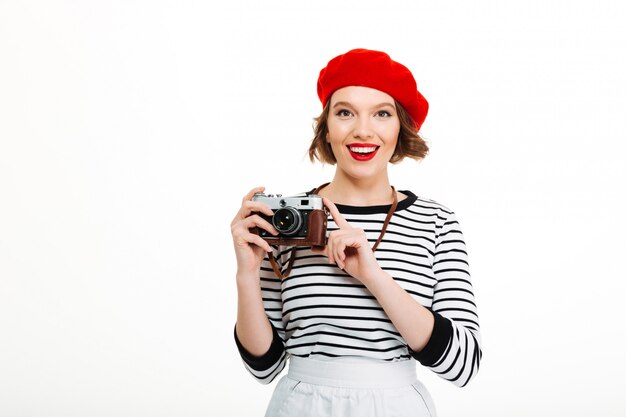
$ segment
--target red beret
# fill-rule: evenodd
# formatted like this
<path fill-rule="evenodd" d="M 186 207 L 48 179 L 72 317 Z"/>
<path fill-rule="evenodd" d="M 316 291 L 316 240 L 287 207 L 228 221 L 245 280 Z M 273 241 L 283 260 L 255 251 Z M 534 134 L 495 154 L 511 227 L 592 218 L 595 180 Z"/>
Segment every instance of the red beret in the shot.
<path fill-rule="evenodd" d="M 391 59 L 387 53 L 365 49 L 354 49 L 344 54 L 337 56 L 328 62 L 327 66 L 320 71 L 317 86 L 318 96 L 324 107 L 336 90 L 348 86 L 361 86 L 373 88 L 384 92 L 390 95 L 404 107 L 412 118 L 418 130 L 423 123 L 428 112 L 428 102 L 417 89 L 415 80 L 411 72 L 403 65 Z"/>

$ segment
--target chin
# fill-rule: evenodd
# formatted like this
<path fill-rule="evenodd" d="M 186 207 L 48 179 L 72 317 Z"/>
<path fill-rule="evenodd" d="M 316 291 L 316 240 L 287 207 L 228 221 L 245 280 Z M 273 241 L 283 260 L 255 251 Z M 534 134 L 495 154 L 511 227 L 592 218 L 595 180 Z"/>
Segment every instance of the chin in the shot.
<path fill-rule="evenodd" d="M 355 169 L 344 170 L 349 176 L 355 179 L 361 180 L 365 180 L 375 178 L 379 176 L 385 176 L 385 169 L 378 169 L 374 167 L 359 167 Z"/>

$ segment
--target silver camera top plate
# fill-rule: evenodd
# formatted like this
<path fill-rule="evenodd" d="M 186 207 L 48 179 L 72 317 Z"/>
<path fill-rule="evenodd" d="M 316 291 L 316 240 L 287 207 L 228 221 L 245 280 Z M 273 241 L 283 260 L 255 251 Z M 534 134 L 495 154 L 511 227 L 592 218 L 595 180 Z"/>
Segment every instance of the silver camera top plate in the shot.
<path fill-rule="evenodd" d="M 277 210 L 286 207 L 291 207 L 300 210 L 311 210 L 316 209 L 320 210 L 324 209 L 322 198 L 319 195 L 313 194 L 306 196 L 298 196 L 284 197 L 280 195 L 276 195 L 260 193 L 256 193 L 251 200 L 261 202 L 269 206 L 273 210 Z"/>

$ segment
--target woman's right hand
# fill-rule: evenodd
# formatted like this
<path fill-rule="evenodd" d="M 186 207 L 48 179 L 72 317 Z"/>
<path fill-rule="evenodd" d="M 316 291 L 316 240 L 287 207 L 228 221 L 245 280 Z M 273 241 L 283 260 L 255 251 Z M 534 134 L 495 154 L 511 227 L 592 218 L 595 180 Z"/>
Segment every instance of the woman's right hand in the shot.
<path fill-rule="evenodd" d="M 253 274 L 257 275 L 266 252 L 272 252 L 271 246 L 257 234 L 250 231 L 253 227 L 259 227 L 275 235 L 279 234 L 272 225 L 256 213 L 257 212 L 272 216 L 273 212 L 265 203 L 256 202 L 251 200 L 255 193 L 264 191 L 264 187 L 256 187 L 249 192 L 243 199 L 241 207 L 237 214 L 231 223 L 231 230 L 237 262 L 237 274 Z"/>

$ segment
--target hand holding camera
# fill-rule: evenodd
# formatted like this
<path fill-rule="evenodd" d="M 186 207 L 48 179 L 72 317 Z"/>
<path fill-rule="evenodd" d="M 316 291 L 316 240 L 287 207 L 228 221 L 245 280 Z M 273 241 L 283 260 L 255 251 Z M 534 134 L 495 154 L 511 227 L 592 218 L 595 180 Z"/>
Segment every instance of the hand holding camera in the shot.
<path fill-rule="evenodd" d="M 272 225 L 262 218 L 258 214 L 272 215 L 272 210 L 263 203 L 252 201 L 252 198 L 256 193 L 264 191 L 264 187 L 256 187 L 246 194 L 243 199 L 240 208 L 231 223 L 231 231 L 237 262 L 237 275 L 258 277 L 258 272 L 265 254 L 272 251 L 271 246 L 257 234 L 251 232 L 251 229 L 262 228 L 271 234 L 278 234 Z"/>
<path fill-rule="evenodd" d="M 316 195 L 300 197 L 286 197 L 263 194 L 264 188 L 258 187 L 253 189 L 244 197 L 239 211 L 231 223 L 231 231 L 237 259 L 238 275 L 258 277 L 258 271 L 265 254 L 273 252 L 270 245 L 283 245 L 323 247 L 326 243 L 326 233 L 327 217 L 321 197 Z"/>

